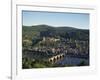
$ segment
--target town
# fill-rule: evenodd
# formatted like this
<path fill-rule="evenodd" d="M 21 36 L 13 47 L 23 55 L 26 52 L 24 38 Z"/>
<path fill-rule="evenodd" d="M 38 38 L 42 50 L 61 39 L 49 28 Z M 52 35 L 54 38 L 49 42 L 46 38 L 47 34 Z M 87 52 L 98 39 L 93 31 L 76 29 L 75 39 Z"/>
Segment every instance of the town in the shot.
<path fill-rule="evenodd" d="M 88 41 L 84 41 L 74 40 L 61 38 L 47 37 L 42 37 L 42 39 L 41 39 L 36 43 L 34 45 L 35 39 L 33 41 L 32 39 L 34 46 L 32 46 L 28 48 L 23 50 L 24 55 L 23 58 L 27 57 L 27 58 L 32 60 L 33 61 L 37 60 L 42 61 L 51 62 L 49 63 L 54 64 L 58 61 L 63 59 L 64 57 L 70 55 L 68 56 L 80 58 L 84 58 L 88 59 L 89 57 L 89 45 L 88 47 L 89 42 Z"/>

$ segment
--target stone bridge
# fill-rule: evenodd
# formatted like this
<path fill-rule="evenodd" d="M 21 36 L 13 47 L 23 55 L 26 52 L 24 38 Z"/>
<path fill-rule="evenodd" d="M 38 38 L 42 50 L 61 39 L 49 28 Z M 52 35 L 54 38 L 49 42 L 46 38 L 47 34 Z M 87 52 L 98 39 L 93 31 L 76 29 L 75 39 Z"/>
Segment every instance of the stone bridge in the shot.
<path fill-rule="evenodd" d="M 58 61 L 59 60 L 63 59 L 65 55 L 66 54 L 63 53 L 59 54 L 48 59 L 49 62 L 54 63 Z"/>

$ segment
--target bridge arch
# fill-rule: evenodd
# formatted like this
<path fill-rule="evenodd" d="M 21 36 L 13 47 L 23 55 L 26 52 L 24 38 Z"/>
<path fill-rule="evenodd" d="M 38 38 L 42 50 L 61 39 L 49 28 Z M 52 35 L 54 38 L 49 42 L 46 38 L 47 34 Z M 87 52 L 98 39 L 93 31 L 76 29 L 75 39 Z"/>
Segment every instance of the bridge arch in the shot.
<path fill-rule="evenodd" d="M 49 62 L 55 62 L 62 59 L 64 56 L 64 54 L 60 54 L 55 56 L 54 56 L 50 58 L 49 57 Z"/>

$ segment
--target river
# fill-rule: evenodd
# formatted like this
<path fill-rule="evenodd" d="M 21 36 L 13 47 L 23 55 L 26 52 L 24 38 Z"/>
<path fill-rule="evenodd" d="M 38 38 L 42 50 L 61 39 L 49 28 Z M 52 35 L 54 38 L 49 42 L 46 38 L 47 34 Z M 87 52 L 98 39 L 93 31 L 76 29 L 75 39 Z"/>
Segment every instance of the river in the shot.
<path fill-rule="evenodd" d="M 62 60 L 59 60 L 56 64 L 67 65 L 78 66 L 76 65 L 80 64 L 83 60 L 86 66 L 87 65 L 88 67 L 89 63 L 89 59 L 88 58 L 84 58 L 74 57 L 66 55 Z"/>

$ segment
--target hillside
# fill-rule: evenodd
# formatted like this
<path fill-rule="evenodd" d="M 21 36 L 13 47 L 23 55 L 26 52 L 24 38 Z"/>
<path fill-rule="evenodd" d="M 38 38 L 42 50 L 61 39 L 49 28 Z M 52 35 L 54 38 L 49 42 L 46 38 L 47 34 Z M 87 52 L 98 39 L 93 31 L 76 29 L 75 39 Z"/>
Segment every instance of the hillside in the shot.
<path fill-rule="evenodd" d="M 71 27 L 66 26 L 62 27 L 64 26 L 59 27 L 55 27 L 47 25 L 37 25 L 33 26 L 22 26 L 22 30 L 23 28 L 22 33 L 23 35 L 22 36 L 24 40 L 27 36 L 28 39 L 33 39 L 33 38 L 46 36 L 53 37 L 59 37 L 68 38 L 82 40 L 89 40 L 89 30 L 85 29 L 79 29 Z"/>

